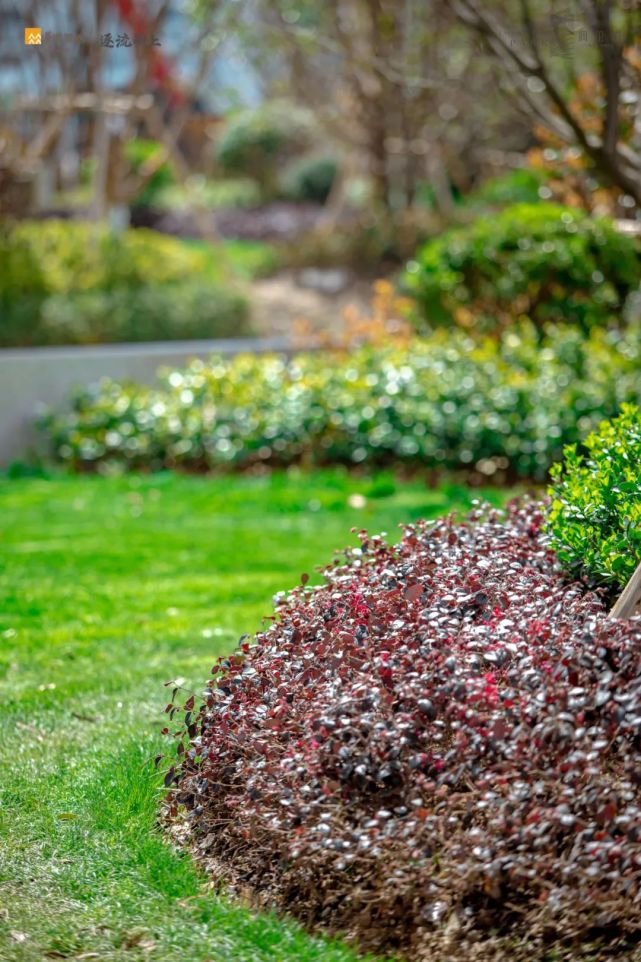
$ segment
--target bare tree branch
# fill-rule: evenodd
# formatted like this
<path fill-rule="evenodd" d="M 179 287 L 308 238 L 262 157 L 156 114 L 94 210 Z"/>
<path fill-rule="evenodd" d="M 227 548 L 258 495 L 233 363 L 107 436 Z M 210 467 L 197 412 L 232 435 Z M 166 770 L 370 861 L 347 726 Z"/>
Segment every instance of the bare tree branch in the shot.
<path fill-rule="evenodd" d="M 520 0 L 521 20 L 527 42 L 527 50 L 519 51 L 501 23 L 495 19 L 481 0 L 455 0 L 454 9 L 460 20 L 485 38 L 488 48 L 500 62 L 513 81 L 515 89 L 528 105 L 535 117 L 543 122 L 566 142 L 576 142 L 604 179 L 629 194 L 641 205 L 641 186 L 638 175 L 641 164 L 641 156 L 633 146 L 619 144 L 622 77 L 625 70 L 621 45 L 616 39 L 612 25 L 612 5 L 610 0 L 581 0 L 581 6 L 597 42 L 604 93 L 603 123 L 601 136 L 587 128 L 571 109 L 565 93 L 556 81 L 542 54 L 537 30 L 528 0 Z M 540 97 L 534 98 L 529 94 L 534 81 L 540 88 Z M 544 112 L 541 107 L 542 100 L 547 100 L 550 109 Z"/>

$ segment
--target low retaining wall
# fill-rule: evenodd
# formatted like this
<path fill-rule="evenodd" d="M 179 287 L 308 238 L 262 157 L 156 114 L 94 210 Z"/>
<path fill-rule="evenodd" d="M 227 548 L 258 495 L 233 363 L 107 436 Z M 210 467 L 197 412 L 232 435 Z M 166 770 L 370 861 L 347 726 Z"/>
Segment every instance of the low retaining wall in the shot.
<path fill-rule="evenodd" d="M 292 351 L 291 343 L 285 338 L 241 338 L 235 339 L 59 347 L 0 350 L 0 469 L 14 461 L 26 458 L 35 450 L 38 436 L 34 428 L 34 420 L 43 407 L 61 404 L 74 387 L 95 382 L 104 377 L 139 380 L 151 384 L 159 367 L 166 365 L 184 366 L 190 359 L 198 357 L 206 358 L 213 354 L 231 355 L 244 352 Z"/>

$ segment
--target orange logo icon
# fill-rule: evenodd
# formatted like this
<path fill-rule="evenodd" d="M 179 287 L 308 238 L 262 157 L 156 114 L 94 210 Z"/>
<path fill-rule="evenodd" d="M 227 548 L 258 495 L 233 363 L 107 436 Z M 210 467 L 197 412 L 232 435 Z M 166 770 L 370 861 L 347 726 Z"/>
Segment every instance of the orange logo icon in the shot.
<path fill-rule="evenodd" d="M 29 27 L 24 29 L 24 41 L 26 45 L 42 45 L 42 30 L 38 27 Z"/>

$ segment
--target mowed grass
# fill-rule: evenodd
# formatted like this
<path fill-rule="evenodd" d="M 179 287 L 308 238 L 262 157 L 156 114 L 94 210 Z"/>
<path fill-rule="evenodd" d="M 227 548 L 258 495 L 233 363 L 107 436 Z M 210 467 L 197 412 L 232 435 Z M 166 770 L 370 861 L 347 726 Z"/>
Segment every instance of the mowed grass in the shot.
<path fill-rule="evenodd" d="M 352 525 L 397 536 L 399 523 L 467 507 L 473 495 L 500 502 L 505 495 L 493 491 L 471 492 L 456 483 L 431 489 L 419 480 L 401 484 L 386 475 L 367 480 L 329 471 L 309 475 L 293 473 L 262 477 L 212 478 L 163 475 L 117 478 L 83 477 L 0 479 L 0 725 L 3 739 L 0 772 L 0 960 L 35 962 L 45 959 L 170 960 L 249 962 L 347 962 L 356 956 L 340 942 L 311 937 L 293 923 L 251 912 L 213 894 L 190 858 L 169 848 L 157 827 L 156 816 L 162 789 L 149 761 L 166 746 L 159 734 L 167 695 L 162 682 L 179 677 L 196 690 L 201 690 L 216 656 L 233 648 L 240 634 L 258 629 L 276 591 L 291 587 L 353 539 Z"/>

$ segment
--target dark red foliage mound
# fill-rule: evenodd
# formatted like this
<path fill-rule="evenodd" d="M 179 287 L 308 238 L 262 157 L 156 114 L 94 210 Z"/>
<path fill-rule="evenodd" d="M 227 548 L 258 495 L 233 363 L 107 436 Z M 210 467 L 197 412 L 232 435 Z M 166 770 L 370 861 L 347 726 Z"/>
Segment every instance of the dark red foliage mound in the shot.
<path fill-rule="evenodd" d="M 362 533 L 360 546 L 326 571 L 327 585 L 277 599 L 277 618 L 269 629 L 216 666 L 202 708 L 188 701 L 178 769 L 168 771 L 170 816 L 186 818 L 191 842 L 220 876 L 310 924 L 347 932 L 367 948 L 402 951 L 409 959 L 431 958 L 606 958 L 633 950 L 641 930 L 641 754 L 641 620 L 608 622 L 600 599 L 564 581 L 540 534 L 540 507 L 516 504 L 506 514 L 478 512 L 462 525 L 449 520 L 408 527 L 398 548 Z"/>

